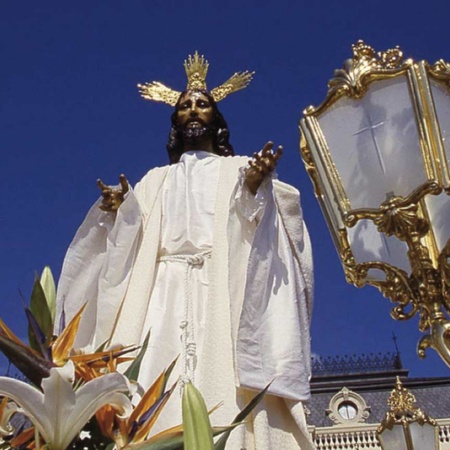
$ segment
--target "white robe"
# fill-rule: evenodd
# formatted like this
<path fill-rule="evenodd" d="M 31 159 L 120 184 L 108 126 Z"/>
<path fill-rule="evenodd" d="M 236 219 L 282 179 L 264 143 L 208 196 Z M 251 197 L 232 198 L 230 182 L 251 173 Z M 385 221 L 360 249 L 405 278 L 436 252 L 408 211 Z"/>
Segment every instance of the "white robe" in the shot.
<path fill-rule="evenodd" d="M 247 158 L 223 158 L 203 152 L 191 152 L 183 155 L 179 164 L 151 170 L 129 195 L 116 215 L 100 212 L 95 204 L 70 246 L 64 265 L 58 291 L 58 314 L 64 309 L 67 322 L 88 299 L 77 340 L 77 346 L 98 345 L 112 336 L 111 343 L 140 343 L 151 328 L 150 344 L 141 369 L 140 382 L 146 387 L 181 353 L 174 375 L 192 379 L 204 396 L 208 407 L 224 401 L 223 405 L 212 417 L 212 424 L 223 425 L 229 423 L 252 395 L 248 389 L 260 390 L 272 381 L 270 391 L 250 423 L 233 431 L 227 449 L 312 448 L 308 438 L 301 402 L 309 398 L 310 357 L 309 350 L 309 325 L 311 304 L 312 268 L 309 239 L 303 224 L 297 193 L 291 186 L 276 182 L 276 197 L 270 179 L 263 184 L 255 198 L 238 182 L 239 168 L 246 165 Z M 179 395 L 173 395 L 158 421 L 158 429 L 163 429 L 181 422 Z"/>

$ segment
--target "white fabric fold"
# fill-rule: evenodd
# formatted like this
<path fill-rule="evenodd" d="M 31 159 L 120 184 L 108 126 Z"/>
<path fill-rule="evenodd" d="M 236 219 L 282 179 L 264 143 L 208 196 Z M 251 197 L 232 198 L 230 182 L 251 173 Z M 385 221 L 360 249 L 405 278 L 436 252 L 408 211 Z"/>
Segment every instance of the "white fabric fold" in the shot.
<path fill-rule="evenodd" d="M 238 183 L 234 200 L 235 201 L 240 213 L 249 221 L 259 220 L 262 215 L 267 203 L 267 198 L 271 191 L 271 181 L 274 177 L 272 174 L 264 179 L 261 185 L 258 189 L 256 195 L 253 195 L 245 183 L 245 171 L 246 167 L 240 167 Z"/>
<path fill-rule="evenodd" d="M 147 387 L 155 371 L 167 367 L 181 346 L 178 320 L 182 321 L 186 286 L 191 286 L 195 327 L 192 332 L 196 342 L 195 380 L 210 407 L 220 402 L 225 402 L 213 419 L 218 425 L 229 423 L 248 396 L 247 389 L 260 390 L 272 381 L 268 396 L 253 424 L 262 436 L 251 438 L 261 443 L 252 446 L 248 427 L 242 427 L 233 432 L 230 448 L 269 448 L 267 439 L 276 439 L 272 431 L 267 435 L 261 430 L 269 425 L 263 414 L 278 415 L 281 421 L 287 420 L 294 427 L 296 420 L 285 404 L 270 400 L 271 396 L 279 396 L 296 401 L 308 399 L 310 370 L 309 332 L 312 292 L 312 264 L 308 234 L 302 222 L 298 191 L 269 177 L 253 197 L 239 177 L 239 171 L 249 160 L 244 157 L 224 158 L 202 152 L 188 152 L 178 164 L 151 170 L 129 194 L 116 215 L 103 213 L 94 205 L 76 235 L 66 255 L 58 289 L 58 318 L 62 315 L 63 305 L 67 323 L 86 300 L 88 304 L 76 342 L 78 346 L 99 345 L 108 339 L 110 344 L 140 344 L 151 327 L 154 333 L 143 366 L 142 380 Z M 169 255 L 198 253 L 211 250 L 211 257 L 189 271 L 189 284 L 185 283 L 186 266 Z M 161 429 L 176 424 L 180 406 L 175 395 L 173 407 L 168 404 L 159 421 Z M 290 430 L 276 432 L 284 449 L 299 448 Z M 303 418 L 297 414 L 301 431 L 307 429 Z M 165 326 L 172 319 L 174 325 Z M 311 442 L 304 434 L 304 442 Z"/>
<path fill-rule="evenodd" d="M 85 220 L 78 230 L 69 248 L 64 261 L 58 286 L 58 294 L 55 324 L 57 328 L 54 332 L 58 332 L 62 321 L 66 323 L 87 303 L 87 307 L 82 317 L 75 345 L 81 348 L 91 344 L 95 347 L 108 339 L 111 333 L 113 324 L 109 319 L 116 315 L 128 285 L 139 240 L 142 222 L 139 205 L 134 194 L 131 191 L 117 213 L 106 213 L 100 210 L 101 198 L 92 206 Z"/>
<path fill-rule="evenodd" d="M 280 190 L 285 190 L 285 197 L 280 196 L 280 208 L 276 206 L 274 193 L 268 196 L 265 211 L 255 232 L 254 241 L 249 257 L 243 307 L 238 331 L 237 362 L 239 369 L 239 378 L 242 385 L 260 389 L 271 383 L 270 391 L 274 394 L 297 400 L 307 400 L 309 396 L 310 358 L 309 326 L 310 320 L 310 297 L 301 267 L 305 270 L 306 262 L 304 255 L 309 242 L 301 220 L 294 221 L 288 214 L 284 220 L 289 220 L 292 227 L 296 229 L 289 239 L 283 218 L 276 212 L 291 203 L 298 204 L 298 191 L 287 185 L 279 182 L 274 185 Z M 312 264 L 307 271 L 312 270 Z"/>

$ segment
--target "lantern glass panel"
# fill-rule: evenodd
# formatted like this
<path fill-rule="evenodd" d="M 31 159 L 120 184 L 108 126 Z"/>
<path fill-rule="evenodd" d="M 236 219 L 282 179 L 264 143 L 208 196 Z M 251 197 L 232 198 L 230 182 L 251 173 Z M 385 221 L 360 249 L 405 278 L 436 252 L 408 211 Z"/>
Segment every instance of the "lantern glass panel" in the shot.
<path fill-rule="evenodd" d="M 374 224 L 371 220 L 361 220 L 353 227 L 348 229 L 348 236 L 353 255 L 356 263 L 360 263 L 374 261 L 381 261 L 404 270 L 409 273 L 410 271 L 410 264 L 407 255 L 407 245 L 395 237 L 391 236 L 389 237 L 379 232 Z M 385 276 L 384 272 L 377 270 L 370 270 L 367 277 L 373 280 L 385 280 Z"/>
<path fill-rule="evenodd" d="M 383 449 L 384 450 L 412 450 L 408 449 L 404 431 L 402 425 L 394 425 L 392 430 L 386 429 L 378 436 Z"/>
<path fill-rule="evenodd" d="M 436 446 L 437 430 L 435 426 L 426 423 L 422 425 L 416 422 L 410 423 L 410 429 L 412 441 L 414 445 L 414 450 L 422 450 L 426 449 L 433 450 L 439 448 Z"/>
<path fill-rule="evenodd" d="M 440 127 L 441 135 L 446 155 L 446 160 L 447 168 L 450 164 L 450 94 L 447 87 L 436 81 L 437 80 L 430 79 L 430 85 L 438 121 Z"/>
<path fill-rule="evenodd" d="M 402 75 L 395 78 L 375 82 L 370 85 L 366 94 L 362 99 L 341 98 L 320 116 L 318 120 L 343 186 L 351 205 L 351 209 L 364 208 L 377 208 L 392 194 L 405 196 L 427 180 L 419 140 L 417 126 L 406 76 Z"/>
<path fill-rule="evenodd" d="M 442 251 L 450 236 L 450 197 L 443 193 L 437 196 L 430 195 L 425 198 L 426 204 L 437 246 L 438 254 Z"/>

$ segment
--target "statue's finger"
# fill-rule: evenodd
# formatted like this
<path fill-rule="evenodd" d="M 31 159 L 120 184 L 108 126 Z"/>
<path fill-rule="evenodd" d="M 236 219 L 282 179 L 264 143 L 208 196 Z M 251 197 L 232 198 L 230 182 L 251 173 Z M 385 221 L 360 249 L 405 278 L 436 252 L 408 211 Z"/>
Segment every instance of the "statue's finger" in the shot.
<path fill-rule="evenodd" d="M 266 158 L 264 161 L 264 166 L 263 170 L 265 174 L 267 174 L 274 170 L 275 166 L 275 163 L 273 159 L 272 158 L 270 159 Z"/>
<path fill-rule="evenodd" d="M 263 147 L 261 152 L 264 156 L 264 154 L 271 151 L 273 147 L 273 143 L 272 141 L 268 141 Z"/>
<path fill-rule="evenodd" d="M 122 193 L 124 194 L 128 192 L 129 190 L 129 184 L 127 179 L 124 174 L 121 174 L 119 177 L 120 184 L 122 189 Z"/>
<path fill-rule="evenodd" d="M 276 153 L 275 152 L 274 157 L 275 161 L 278 161 L 281 156 L 282 156 L 283 152 L 283 148 L 280 144 L 280 146 L 278 146 Z"/>
<path fill-rule="evenodd" d="M 108 186 L 103 183 L 101 179 L 97 179 L 97 185 L 102 191 L 108 189 Z"/>

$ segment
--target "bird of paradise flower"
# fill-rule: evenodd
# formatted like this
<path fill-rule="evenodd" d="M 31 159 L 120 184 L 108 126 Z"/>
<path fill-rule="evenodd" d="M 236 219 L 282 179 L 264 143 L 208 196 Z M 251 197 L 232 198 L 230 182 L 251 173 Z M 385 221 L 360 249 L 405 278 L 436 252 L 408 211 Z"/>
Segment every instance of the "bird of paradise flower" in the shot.
<path fill-rule="evenodd" d="M 0 376 L 0 395 L 5 396 L 0 405 L 0 434 L 10 449 L 33 449 L 64 450 L 74 447 L 83 430 L 89 429 L 98 434 L 95 448 L 130 450 L 224 450 L 229 435 L 234 428 L 239 425 L 263 397 L 267 388 L 253 398 L 250 402 L 236 417 L 231 425 L 224 427 L 212 427 L 208 417 L 220 404 L 208 412 L 200 392 L 190 382 L 184 385 L 182 403 L 183 423 L 149 438 L 152 427 L 174 390 L 177 383 L 167 388 L 168 380 L 176 361 L 169 366 L 141 396 L 137 404 L 133 405 L 130 399 L 139 389 L 137 382 L 141 362 L 151 335 L 147 336 L 136 358 L 128 355 L 137 350 L 137 346 L 119 346 L 112 349 L 101 348 L 91 354 L 78 354 L 73 348 L 84 307 L 75 315 L 68 325 L 63 327 L 59 336 L 53 336 L 56 300 L 56 289 L 51 270 L 46 266 L 40 278 L 36 277 L 29 306 L 25 308 L 28 324 L 30 346 L 23 343 L 0 318 L 0 349 L 9 359 L 28 379 L 31 383 Z M 14 435 L 9 424 L 10 418 L 19 412 L 27 416 L 33 426 Z M 118 371 L 118 366 L 126 361 L 131 364 L 123 374 Z M 222 435 L 214 442 L 214 436 Z"/>

